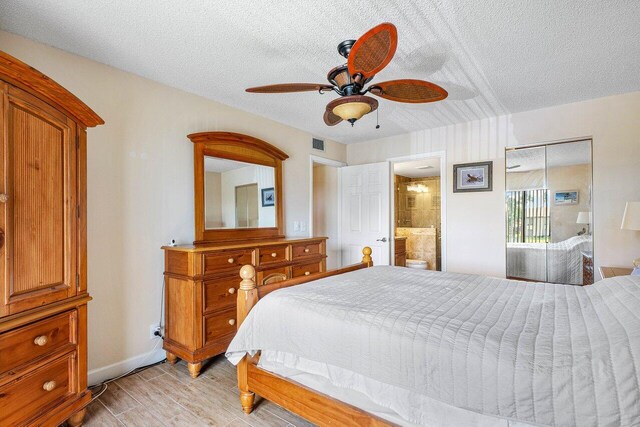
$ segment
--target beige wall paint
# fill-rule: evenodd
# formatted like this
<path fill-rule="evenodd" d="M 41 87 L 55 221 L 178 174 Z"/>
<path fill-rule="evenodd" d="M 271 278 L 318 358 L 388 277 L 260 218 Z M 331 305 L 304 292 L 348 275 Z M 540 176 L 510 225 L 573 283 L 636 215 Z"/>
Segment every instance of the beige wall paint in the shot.
<path fill-rule="evenodd" d="M 221 177 L 221 173 L 217 172 L 205 172 L 205 228 L 217 228 L 223 226 L 222 219 L 222 198 Z"/>
<path fill-rule="evenodd" d="M 193 195 L 193 147 L 186 135 L 194 132 L 219 130 L 245 133 L 265 140 L 288 153 L 290 157 L 284 164 L 284 190 L 286 231 L 293 236 L 293 221 L 309 221 L 309 157 L 313 135 L 140 77 L 6 32 L 0 32 L 0 49 L 24 61 L 57 81 L 89 105 L 106 121 L 106 125 L 88 130 L 88 243 L 89 289 L 94 299 L 89 305 L 89 369 L 100 371 L 92 379 L 114 374 L 143 360 L 139 357 L 152 350 L 155 343 L 149 339 L 149 326 L 159 320 L 163 274 L 163 254 L 159 247 L 174 238 L 179 243 L 188 243 L 194 240 Z M 342 161 L 346 158 L 345 145 L 326 140 L 324 157 Z"/>
<path fill-rule="evenodd" d="M 582 230 L 586 225 L 576 223 L 579 212 L 583 211 L 587 212 L 591 211 L 589 194 L 591 181 L 591 165 L 572 165 L 574 166 L 553 167 L 548 169 L 547 174 L 548 187 L 550 191 L 551 203 L 552 202 L 550 215 L 551 225 L 551 242 L 560 242 L 576 235 L 578 231 Z M 556 191 L 575 190 L 579 191 L 578 202 L 576 205 L 555 205 L 553 199 Z"/>
<path fill-rule="evenodd" d="M 338 238 L 339 227 L 338 208 L 338 196 L 339 192 L 338 179 L 338 168 L 321 164 L 314 164 L 313 169 L 313 231 L 315 235 L 325 236 L 329 237 L 326 248 L 327 254 L 327 269 L 332 269 L 339 268 L 341 263 L 341 250 Z"/>
<path fill-rule="evenodd" d="M 564 140 L 572 140 L 593 137 L 593 183 L 595 265 L 629 265 L 631 259 L 640 255 L 640 233 L 619 229 L 626 200 L 640 200 L 640 180 L 637 176 L 640 165 L 640 91 L 577 103 L 564 105 L 428 130 L 347 146 L 347 160 L 349 164 L 364 164 L 401 156 L 447 150 L 447 212 L 446 216 L 447 270 L 452 271 L 505 276 L 505 226 L 504 203 L 505 180 L 504 149 L 509 147 Z M 494 160 L 494 179 L 492 192 L 453 194 L 452 189 L 452 169 L 453 163 Z"/>

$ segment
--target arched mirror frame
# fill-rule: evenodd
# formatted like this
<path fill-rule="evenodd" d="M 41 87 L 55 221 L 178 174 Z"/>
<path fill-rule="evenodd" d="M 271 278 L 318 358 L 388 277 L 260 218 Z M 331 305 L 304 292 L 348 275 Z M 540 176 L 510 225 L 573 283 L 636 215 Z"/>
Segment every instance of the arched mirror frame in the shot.
<path fill-rule="evenodd" d="M 254 137 L 242 134 L 229 132 L 203 132 L 187 135 L 194 144 L 194 182 L 195 216 L 195 239 L 194 244 L 206 244 L 222 242 L 250 240 L 283 238 L 284 234 L 283 196 L 282 181 L 282 161 L 287 159 L 288 155 L 279 149 L 264 141 Z M 204 166 L 205 156 L 209 156 L 255 164 L 273 167 L 275 176 L 276 212 L 276 227 L 219 229 L 205 229 L 205 199 Z"/>

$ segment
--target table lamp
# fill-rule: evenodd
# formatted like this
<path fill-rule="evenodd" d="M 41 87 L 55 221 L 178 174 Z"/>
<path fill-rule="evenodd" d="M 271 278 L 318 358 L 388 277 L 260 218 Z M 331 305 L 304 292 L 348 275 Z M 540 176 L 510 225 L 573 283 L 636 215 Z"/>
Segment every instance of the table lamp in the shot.
<path fill-rule="evenodd" d="M 640 231 L 640 202 L 635 201 L 633 202 L 627 202 L 625 209 L 621 226 L 621 229 L 630 230 Z M 640 269 L 640 258 L 636 258 L 633 262 L 636 270 L 634 272 Z"/>
<path fill-rule="evenodd" d="M 587 235 L 590 235 L 590 225 L 592 222 L 592 213 L 590 212 L 579 212 L 576 223 L 579 224 L 585 224 L 587 225 L 586 232 Z"/>

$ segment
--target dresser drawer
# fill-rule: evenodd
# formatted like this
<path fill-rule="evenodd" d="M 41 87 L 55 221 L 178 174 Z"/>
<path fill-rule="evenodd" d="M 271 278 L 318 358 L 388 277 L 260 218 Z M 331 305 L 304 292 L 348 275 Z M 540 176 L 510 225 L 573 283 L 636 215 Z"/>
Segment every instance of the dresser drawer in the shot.
<path fill-rule="evenodd" d="M 231 277 L 208 281 L 205 281 L 203 285 L 203 312 L 206 313 L 236 307 L 236 292 L 239 286 L 240 280 L 239 276 L 231 276 Z"/>
<path fill-rule="evenodd" d="M 217 341 L 221 338 L 226 336 L 235 334 L 236 330 L 236 307 L 225 311 L 214 314 L 208 315 L 204 317 L 204 342 L 207 344 Z"/>
<path fill-rule="evenodd" d="M 34 371 L 0 387 L 0 414 L 2 414 L 2 426 L 12 426 L 20 424 L 35 414 L 42 414 L 69 396 L 75 393 L 72 375 L 77 375 L 75 363 L 76 352 L 72 352 L 39 368 Z"/>
<path fill-rule="evenodd" d="M 322 261 L 316 261 L 316 262 L 304 264 L 292 267 L 292 277 L 294 278 L 304 276 L 306 276 L 320 272 L 322 267 Z"/>
<path fill-rule="evenodd" d="M 278 282 L 289 279 L 289 267 L 285 266 L 286 267 L 280 267 L 268 269 L 261 271 L 257 272 L 257 280 L 258 286 L 260 286 Z"/>
<path fill-rule="evenodd" d="M 71 347 L 77 342 L 75 336 L 77 317 L 77 311 L 73 310 L 41 320 L 35 323 L 4 333 L 0 335 L 0 375 L 19 366 L 27 364 L 36 359 L 50 354 L 67 346 Z"/>
<path fill-rule="evenodd" d="M 288 260 L 287 251 L 288 245 L 280 245 L 278 246 L 274 246 L 264 247 L 258 248 L 258 262 L 257 266 L 262 266 L 279 263 L 285 262 Z"/>
<path fill-rule="evenodd" d="M 240 267 L 246 264 L 252 264 L 252 250 L 238 249 L 240 250 L 231 250 L 207 253 L 204 256 L 204 274 L 210 274 L 219 272 L 232 271 L 238 270 L 239 272 Z"/>
<path fill-rule="evenodd" d="M 316 256 L 321 254 L 321 248 L 322 242 L 309 242 L 307 243 L 296 244 L 292 245 L 292 259 L 294 260 L 303 258 L 307 257 Z"/>

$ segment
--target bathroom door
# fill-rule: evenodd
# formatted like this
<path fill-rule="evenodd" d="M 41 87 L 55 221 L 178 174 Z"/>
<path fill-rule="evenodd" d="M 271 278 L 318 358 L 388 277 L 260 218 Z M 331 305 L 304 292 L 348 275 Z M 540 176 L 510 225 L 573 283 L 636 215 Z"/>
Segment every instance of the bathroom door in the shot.
<path fill-rule="evenodd" d="M 390 265 L 390 162 L 341 167 L 340 171 L 341 175 L 342 199 L 341 219 L 342 261 L 343 266 L 360 262 L 362 257 L 362 248 L 367 245 L 373 249 L 372 254 L 374 265 Z"/>

